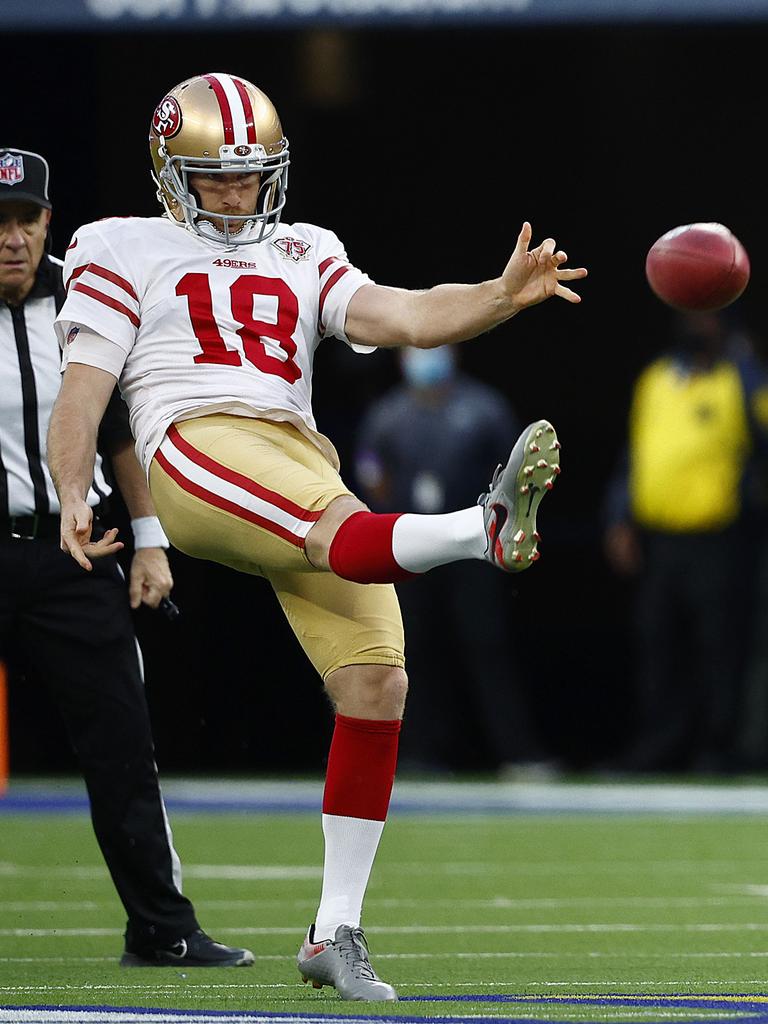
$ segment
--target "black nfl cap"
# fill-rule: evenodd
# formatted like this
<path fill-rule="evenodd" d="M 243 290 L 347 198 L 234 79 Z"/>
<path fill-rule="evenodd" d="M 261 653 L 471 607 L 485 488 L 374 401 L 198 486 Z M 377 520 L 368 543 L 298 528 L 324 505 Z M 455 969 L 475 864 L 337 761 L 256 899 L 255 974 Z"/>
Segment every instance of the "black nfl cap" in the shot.
<path fill-rule="evenodd" d="M 46 160 L 40 155 L 23 150 L 0 147 L 0 201 L 10 201 L 31 202 L 48 209 L 52 208 L 48 193 L 49 168 Z"/>

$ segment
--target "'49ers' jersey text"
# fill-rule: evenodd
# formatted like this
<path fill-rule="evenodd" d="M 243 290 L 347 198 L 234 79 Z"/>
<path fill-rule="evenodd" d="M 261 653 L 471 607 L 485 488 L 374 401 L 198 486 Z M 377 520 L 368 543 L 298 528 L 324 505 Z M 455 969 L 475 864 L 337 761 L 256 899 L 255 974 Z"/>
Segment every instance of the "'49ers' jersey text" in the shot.
<path fill-rule="evenodd" d="M 69 362 L 93 365 L 114 374 L 128 407 L 138 457 L 146 469 L 171 422 L 218 411 L 293 422 L 339 467 L 331 442 L 317 432 L 311 406 L 311 378 L 314 352 L 323 336 L 332 335 L 350 344 L 343 330 L 350 298 L 371 279 L 349 263 L 338 237 L 328 230 L 308 224 L 280 225 L 270 240 L 233 251 L 198 236 L 163 218 L 110 219 L 89 224 L 77 230 L 66 254 L 64 277 L 69 293 L 55 324 L 63 351 L 63 369 Z M 358 351 L 372 351 L 362 346 L 351 346 Z"/>

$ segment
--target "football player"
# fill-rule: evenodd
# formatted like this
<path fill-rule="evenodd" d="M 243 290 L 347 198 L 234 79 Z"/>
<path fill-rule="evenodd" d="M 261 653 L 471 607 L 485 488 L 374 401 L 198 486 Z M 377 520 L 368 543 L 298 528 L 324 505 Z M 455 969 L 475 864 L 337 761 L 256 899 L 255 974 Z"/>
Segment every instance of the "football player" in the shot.
<path fill-rule="evenodd" d="M 297 637 L 323 679 L 336 713 L 322 807 L 325 854 L 320 906 L 297 957 L 299 972 L 316 987 L 332 985 L 344 999 L 395 1000 L 397 992 L 372 969 L 360 923 L 362 903 L 390 801 L 406 687 L 401 620 L 393 584 L 457 559 L 484 558 L 509 573 L 525 569 L 538 558 L 535 511 L 559 471 L 559 441 L 546 419 L 529 425 L 478 506 L 442 515 L 375 515 L 343 484 L 335 448 L 316 428 L 310 403 L 314 352 L 325 337 L 336 337 L 361 353 L 398 345 L 428 348 L 473 338 L 553 295 L 575 304 L 580 298 L 566 284 L 586 276 L 586 269 L 565 267 L 567 257 L 550 237 L 532 248 L 530 224 L 524 222 L 508 264 L 499 278 L 476 284 L 445 284 L 420 292 L 379 285 L 350 263 L 336 234 L 310 223 L 283 224 L 290 152 L 274 105 L 260 89 L 236 75 L 211 72 L 181 82 L 164 97 L 151 117 L 150 148 L 163 217 L 102 220 L 76 230 L 65 259 L 68 296 L 57 322 L 66 368 L 49 435 L 49 459 L 62 504 L 62 545 L 86 571 L 92 564 L 83 551 L 92 527 L 84 496 L 91 477 L 97 425 L 117 378 L 129 409 L 138 456 L 146 470 L 157 511 L 167 535 L 180 551 L 268 578 Z"/>

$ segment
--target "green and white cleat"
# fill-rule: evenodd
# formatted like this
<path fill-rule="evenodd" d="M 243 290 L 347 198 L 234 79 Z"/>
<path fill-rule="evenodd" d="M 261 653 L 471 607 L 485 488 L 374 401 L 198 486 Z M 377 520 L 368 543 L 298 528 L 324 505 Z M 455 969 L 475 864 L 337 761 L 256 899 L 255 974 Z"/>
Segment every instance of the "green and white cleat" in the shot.
<path fill-rule="evenodd" d="M 304 982 L 312 982 L 313 988 L 320 989 L 324 985 L 335 987 L 340 997 L 346 1000 L 387 1001 L 397 1001 L 398 997 L 394 988 L 380 979 L 370 964 L 367 945 L 362 928 L 343 924 L 337 928 L 334 939 L 314 942 L 314 924 L 310 929 L 297 957 L 297 966 Z"/>
<path fill-rule="evenodd" d="M 487 540 L 485 558 L 504 571 L 512 573 L 524 570 L 540 558 L 538 547 L 541 538 L 536 528 L 536 513 L 543 496 L 552 488 L 560 470 L 560 445 L 554 428 L 547 420 L 540 420 L 531 424 L 522 432 L 511 453 L 506 467 L 498 466 L 487 493 L 480 496 L 477 503 L 482 506 Z"/>

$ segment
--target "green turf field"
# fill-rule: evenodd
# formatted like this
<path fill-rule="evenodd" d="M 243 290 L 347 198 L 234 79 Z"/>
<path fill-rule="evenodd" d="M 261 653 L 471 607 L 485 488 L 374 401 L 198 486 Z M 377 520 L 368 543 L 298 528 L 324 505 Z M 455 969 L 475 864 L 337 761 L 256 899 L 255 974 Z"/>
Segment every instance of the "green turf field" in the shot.
<path fill-rule="evenodd" d="M 365 919 L 375 968 L 408 999 L 385 1007 L 386 1014 L 607 1021 L 700 1021 L 761 1016 L 726 999 L 697 1009 L 680 1000 L 660 1007 L 654 997 L 768 993 L 768 821 L 759 816 L 520 815 L 454 818 L 394 815 L 384 834 L 367 901 Z M 95 1005 L 369 1015 L 384 1010 L 381 1005 L 342 1003 L 331 989 L 316 992 L 300 983 L 293 958 L 315 908 L 320 886 L 321 835 L 316 815 L 192 814 L 172 814 L 175 843 L 185 867 L 185 891 L 195 901 L 203 927 L 216 937 L 252 948 L 258 960 L 254 968 L 225 970 L 119 969 L 123 916 L 84 814 L 5 814 L 0 817 L 0 1006 Z M 577 1003 L 576 998 L 605 994 L 650 997 L 634 1005 Z M 497 1001 L 504 994 L 531 997 L 530 1003 Z"/>

